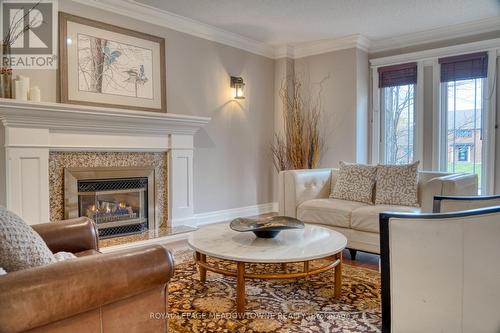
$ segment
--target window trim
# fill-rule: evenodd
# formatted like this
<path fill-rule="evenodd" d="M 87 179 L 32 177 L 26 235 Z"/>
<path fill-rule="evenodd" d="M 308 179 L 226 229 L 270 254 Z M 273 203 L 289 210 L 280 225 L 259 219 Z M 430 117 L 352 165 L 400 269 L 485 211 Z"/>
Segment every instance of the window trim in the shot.
<path fill-rule="evenodd" d="M 485 112 L 489 117 L 486 121 L 484 128 L 484 135 L 487 139 L 485 149 L 484 148 L 486 166 L 484 170 L 485 174 L 483 177 L 484 181 L 484 193 L 481 194 L 491 195 L 494 193 L 495 185 L 495 155 L 496 149 L 495 144 L 496 140 L 497 114 L 498 113 L 496 100 L 497 94 L 497 86 L 496 81 L 498 80 L 497 75 L 498 71 L 497 66 L 497 59 L 500 54 L 500 49 L 490 49 L 488 52 L 488 73 L 485 79 L 486 86 L 485 93 L 488 96 L 486 101 L 484 101 Z"/>
<path fill-rule="evenodd" d="M 383 139 L 381 135 L 382 127 L 382 111 L 381 106 L 382 90 L 383 88 L 379 88 L 379 79 L 378 68 L 382 66 L 375 67 L 372 67 L 372 100 L 373 104 L 372 113 L 372 137 L 371 160 L 372 164 L 384 163 L 384 156 Z M 420 161 L 419 169 L 422 169 L 423 163 L 423 141 L 424 131 L 423 127 L 424 111 L 423 105 L 424 101 L 423 76 L 423 69 L 424 65 L 423 61 L 417 61 L 417 81 L 415 84 L 414 92 L 415 96 L 414 116 L 415 128 L 414 126 L 413 161 Z"/>
<path fill-rule="evenodd" d="M 423 161 L 427 164 L 432 163 L 432 170 L 440 170 L 439 156 L 441 156 L 439 141 L 440 143 L 441 114 L 440 109 L 441 99 L 439 58 L 483 51 L 488 51 L 488 60 L 487 91 L 492 94 L 489 103 L 485 103 L 488 108 L 488 119 L 489 123 L 486 130 L 487 142 L 486 157 L 487 169 L 484 176 L 486 179 L 485 188 L 482 194 L 494 193 L 494 187 L 500 183 L 495 177 L 500 175 L 495 173 L 495 125 L 497 121 L 497 116 L 500 112 L 496 107 L 497 91 L 495 80 L 500 83 L 500 78 L 497 78 L 497 60 L 500 56 L 500 38 L 491 39 L 468 43 L 389 56 L 385 57 L 375 58 L 369 60 L 372 71 L 372 115 L 371 123 L 372 127 L 371 158 L 371 163 L 379 163 L 380 127 L 380 98 L 378 88 L 378 78 L 377 67 L 417 61 L 421 65 L 433 68 L 433 96 L 432 113 L 433 111 L 432 138 L 432 161 Z M 422 107 L 423 100 L 418 103 L 417 108 Z"/>
<path fill-rule="evenodd" d="M 482 195 L 493 195 L 495 186 L 495 141 L 496 111 L 496 102 L 497 88 L 495 83 L 497 68 L 497 59 L 500 54 L 500 49 L 488 49 L 488 73 L 486 78 L 484 78 L 484 93 L 487 97 L 483 97 L 483 105 L 484 111 L 488 116 L 487 120 L 483 118 L 484 124 L 484 137 L 486 138 L 483 149 L 484 159 L 484 168 L 482 165 L 483 182 L 480 186 Z M 433 65 L 434 78 L 433 83 L 434 92 L 438 98 L 436 103 L 434 103 L 434 116 L 439 118 L 438 123 L 434 122 L 433 153 L 433 170 L 447 171 L 447 155 L 441 153 L 444 146 L 446 131 L 444 127 L 447 124 L 442 120 L 443 114 L 442 108 L 444 95 L 443 92 L 443 84 L 440 79 L 440 65 L 436 60 Z"/>

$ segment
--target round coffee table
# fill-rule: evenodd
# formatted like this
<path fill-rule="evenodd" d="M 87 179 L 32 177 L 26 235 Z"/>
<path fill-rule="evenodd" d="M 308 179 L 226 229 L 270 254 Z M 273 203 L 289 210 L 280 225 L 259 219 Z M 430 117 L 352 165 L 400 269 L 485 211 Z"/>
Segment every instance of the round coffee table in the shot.
<path fill-rule="evenodd" d="M 306 224 L 304 229 L 284 230 L 275 238 L 270 239 L 258 238 L 251 232 L 237 232 L 230 229 L 229 224 L 216 224 L 203 227 L 191 234 L 188 240 L 189 246 L 195 250 L 195 260 L 198 266 L 201 282 L 206 282 L 206 270 L 225 275 L 237 277 L 236 299 L 237 313 L 245 313 L 245 279 L 286 279 L 303 278 L 329 270 L 334 268 L 334 294 L 336 298 L 340 297 L 341 289 L 342 250 L 347 246 L 347 238 L 336 231 L 320 226 Z M 262 274 L 245 272 L 245 263 L 274 264 L 282 263 L 283 269 L 287 263 L 299 263 L 303 262 L 303 270 L 299 272 L 270 272 Z M 237 268 L 235 272 L 207 263 L 207 256 L 219 259 L 235 262 Z M 319 259 L 326 259 L 327 263 L 311 270 L 308 262 Z"/>

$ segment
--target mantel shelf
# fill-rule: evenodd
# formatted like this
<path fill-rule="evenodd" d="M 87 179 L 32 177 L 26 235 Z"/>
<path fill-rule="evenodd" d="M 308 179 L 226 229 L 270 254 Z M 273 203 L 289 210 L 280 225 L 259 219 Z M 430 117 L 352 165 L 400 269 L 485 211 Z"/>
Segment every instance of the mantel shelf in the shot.
<path fill-rule="evenodd" d="M 86 106 L 71 104 L 24 101 L 0 98 L 0 118 L 4 126 L 46 128 L 53 130 L 95 131 L 102 132 L 124 132 L 158 134 L 183 134 L 194 135 L 198 130 L 209 122 L 212 118 L 168 113 L 161 113 L 124 109 Z"/>

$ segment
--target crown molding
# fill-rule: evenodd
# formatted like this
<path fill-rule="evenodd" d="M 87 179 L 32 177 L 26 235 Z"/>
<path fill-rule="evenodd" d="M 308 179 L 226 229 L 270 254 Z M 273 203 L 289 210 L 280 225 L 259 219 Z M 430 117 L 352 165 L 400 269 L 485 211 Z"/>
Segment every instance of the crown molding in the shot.
<path fill-rule="evenodd" d="M 356 48 L 368 52 L 370 45 L 370 41 L 360 34 L 356 34 L 340 38 L 331 39 L 300 43 L 291 46 L 290 48 L 291 58 L 300 58 L 336 51 L 345 49 Z M 274 56 L 277 58 L 281 55 L 279 52 Z"/>
<path fill-rule="evenodd" d="M 287 58 L 295 58 L 294 53 L 294 47 L 290 45 L 283 45 L 275 47 L 274 58 L 274 59 Z"/>
<path fill-rule="evenodd" d="M 395 49 L 436 42 L 475 35 L 489 32 L 497 30 L 500 30 L 500 16 L 468 22 L 461 24 L 446 26 L 419 32 L 401 35 L 389 38 L 376 40 L 372 39 L 371 42 L 370 53 L 380 52 Z"/>
<path fill-rule="evenodd" d="M 356 34 L 344 37 L 285 45 L 276 46 L 261 42 L 185 17 L 131 0 L 70 0 L 77 3 L 90 6 L 181 32 L 204 39 L 244 50 L 251 53 L 274 59 L 285 58 L 299 58 L 352 48 L 357 48 L 369 53 L 374 53 L 417 45 L 430 43 L 500 30 L 500 16 L 449 26 L 377 40 L 371 40 L 360 34 Z"/>
<path fill-rule="evenodd" d="M 270 58 L 274 58 L 275 49 L 271 45 L 248 38 L 216 27 L 153 7 L 131 0 L 73 0 L 71 1 L 109 11 L 138 20 L 143 21 L 195 36 L 204 39 L 230 46 Z"/>
<path fill-rule="evenodd" d="M 469 43 L 457 45 L 414 52 L 385 57 L 370 59 L 369 62 L 372 67 L 376 67 L 396 64 L 417 61 L 422 61 L 426 65 L 432 65 L 435 60 L 440 57 L 452 56 L 467 53 L 483 51 L 496 50 L 498 55 L 500 52 L 500 38 L 492 39 Z"/>

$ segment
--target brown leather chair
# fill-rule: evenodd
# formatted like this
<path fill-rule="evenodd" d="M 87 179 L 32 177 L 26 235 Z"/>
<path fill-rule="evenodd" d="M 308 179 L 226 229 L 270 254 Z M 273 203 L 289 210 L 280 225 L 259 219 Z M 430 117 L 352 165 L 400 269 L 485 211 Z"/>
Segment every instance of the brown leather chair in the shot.
<path fill-rule="evenodd" d="M 35 225 L 34 229 L 39 233 L 53 252 L 65 251 L 75 253 L 79 258 L 15 272 L 0 276 L 0 332 L 69 332 L 73 333 L 112 332 L 167 332 L 167 283 L 173 275 L 174 266 L 172 256 L 168 250 L 158 245 L 139 248 L 104 254 L 98 252 L 97 231 L 93 222 L 85 218 Z"/>

